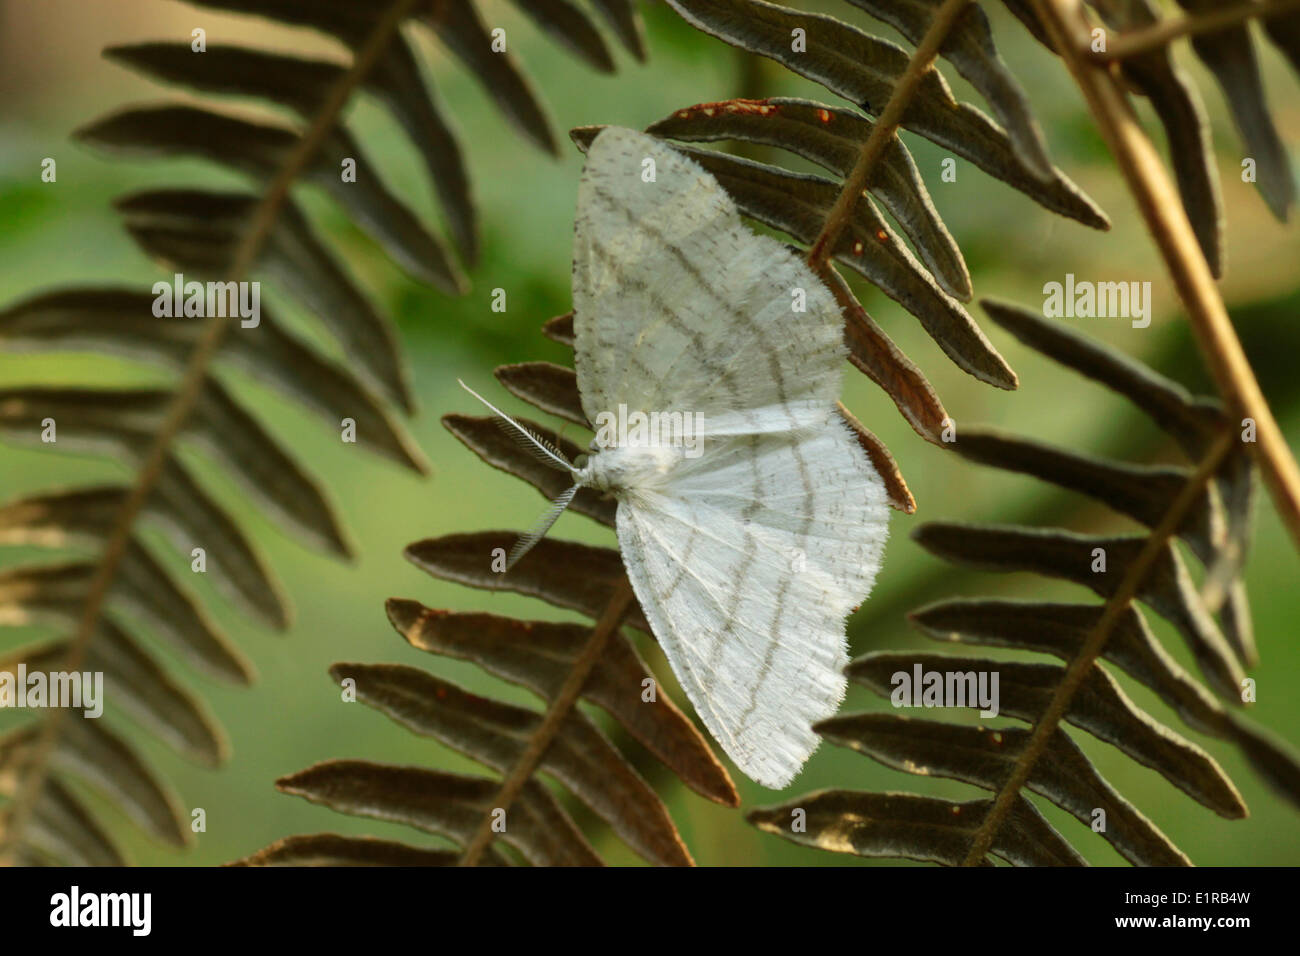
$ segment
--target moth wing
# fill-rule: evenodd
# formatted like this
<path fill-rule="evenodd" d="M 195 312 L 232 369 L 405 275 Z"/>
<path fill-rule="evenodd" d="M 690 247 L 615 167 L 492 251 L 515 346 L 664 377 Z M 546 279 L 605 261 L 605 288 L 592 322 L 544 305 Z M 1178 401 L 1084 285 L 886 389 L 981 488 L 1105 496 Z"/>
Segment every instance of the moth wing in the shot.
<path fill-rule="evenodd" d="M 645 614 L 678 679 L 706 726 L 743 772 L 764 785 L 778 789 L 787 785 L 819 743 L 811 725 L 834 714 L 845 692 L 845 617 L 868 595 L 881 560 L 887 532 L 888 508 L 883 482 L 849 432 L 837 419 L 818 431 L 733 437 L 700 459 L 684 462 L 663 488 L 631 492 L 618 504 L 617 533 L 629 577 Z"/>
<path fill-rule="evenodd" d="M 630 410 L 682 410 L 704 415 L 715 435 L 800 427 L 824 422 L 837 396 L 844 352 L 841 314 L 832 296 L 802 260 L 778 241 L 751 233 L 742 223 L 734 203 L 710 173 L 658 139 L 624 128 L 607 128 L 592 141 L 580 186 L 574 248 L 575 363 L 584 410 L 589 420 L 624 403 Z M 645 161 L 653 161 L 654 181 L 644 181 Z"/>

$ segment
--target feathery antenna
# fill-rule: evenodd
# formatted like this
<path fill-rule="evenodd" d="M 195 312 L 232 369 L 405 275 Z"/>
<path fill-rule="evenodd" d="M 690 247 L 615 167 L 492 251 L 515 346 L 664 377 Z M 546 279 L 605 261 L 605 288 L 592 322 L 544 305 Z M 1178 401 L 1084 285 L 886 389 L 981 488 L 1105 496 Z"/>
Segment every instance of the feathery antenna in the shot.
<path fill-rule="evenodd" d="M 459 378 L 458 383 L 468 392 L 480 401 L 497 416 L 498 423 L 537 458 L 545 463 L 576 475 L 577 471 L 558 449 L 499 409 L 476 392 Z"/>
<path fill-rule="evenodd" d="M 531 531 L 516 542 L 507 558 L 506 568 L 507 572 L 539 541 L 543 538 L 571 502 L 580 486 L 575 484 L 555 499 L 550 507 L 541 517 Z"/>
<path fill-rule="evenodd" d="M 459 384 L 494 413 L 499 424 L 536 457 L 545 463 L 570 472 L 576 479 L 578 472 L 558 449 L 496 407 L 458 378 Z M 510 570 L 551 528 L 571 502 L 581 486 L 576 483 L 552 501 L 551 506 L 541 517 L 532 530 L 517 541 L 507 558 L 506 571 Z"/>

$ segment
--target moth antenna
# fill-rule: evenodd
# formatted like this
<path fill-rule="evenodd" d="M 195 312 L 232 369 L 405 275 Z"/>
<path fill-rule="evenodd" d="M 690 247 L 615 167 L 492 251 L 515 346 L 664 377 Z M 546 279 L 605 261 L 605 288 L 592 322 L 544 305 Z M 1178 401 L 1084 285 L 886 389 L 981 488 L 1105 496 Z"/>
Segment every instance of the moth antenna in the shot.
<path fill-rule="evenodd" d="M 510 434 L 525 448 L 541 461 L 554 467 L 576 474 L 576 470 L 559 450 L 505 413 L 497 408 L 467 385 L 462 380 L 458 379 L 459 384 L 482 403 L 497 416 L 498 424 Z"/>
<path fill-rule="evenodd" d="M 508 571 L 543 538 L 571 502 L 580 486 L 575 484 L 556 498 L 531 531 L 516 542 L 507 558 L 506 569 Z"/>

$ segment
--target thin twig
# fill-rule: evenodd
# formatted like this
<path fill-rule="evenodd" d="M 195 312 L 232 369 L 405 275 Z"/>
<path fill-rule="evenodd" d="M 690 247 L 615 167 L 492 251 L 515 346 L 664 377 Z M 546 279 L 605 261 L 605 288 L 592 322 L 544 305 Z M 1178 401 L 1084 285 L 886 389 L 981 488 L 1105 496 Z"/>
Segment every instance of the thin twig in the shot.
<path fill-rule="evenodd" d="M 957 18 L 972 0 L 946 0 L 935 15 L 903 74 L 894 85 L 889 99 L 862 147 L 858 158 L 808 255 L 808 265 L 820 274 L 832 257 L 835 244 L 852 218 L 855 205 L 866 189 L 872 173 L 885 149 L 894 138 L 905 113 L 926 73 L 931 67 Z"/>
<path fill-rule="evenodd" d="M 1234 429 L 1228 429 L 1220 435 L 1144 544 L 1136 559 L 1128 567 L 1117 589 L 1107 601 L 1102 614 L 1073 658 L 1042 715 L 1035 723 L 1029 741 L 1017 758 L 1010 774 L 1001 786 L 992 805 L 974 836 L 964 866 L 978 865 L 991 847 L 1001 826 L 1065 715 L 1074 696 L 1103 650 L 1115 626 L 1131 605 L 1156 562 L 1234 445 Z"/>
<path fill-rule="evenodd" d="M 1300 549 L 1300 469 L 1269 407 L 1238 338 L 1219 291 L 1176 190 L 1154 146 L 1144 132 L 1110 67 L 1090 61 L 1070 38 L 1088 35 L 1091 27 L 1078 0 L 1033 0 L 1036 12 L 1080 88 L 1161 253 L 1188 316 L 1199 347 L 1228 411 L 1238 420 L 1254 420 L 1257 441 L 1247 444 L 1268 486 L 1282 521 Z"/>
<path fill-rule="evenodd" d="M 1089 46 L 1086 50 L 1086 55 L 1100 62 L 1107 62 L 1121 60 L 1165 47 L 1179 38 L 1213 32 L 1242 23 L 1251 19 L 1262 19 L 1300 11 L 1300 0 L 1248 0 L 1213 11 L 1161 19 L 1154 24 L 1108 37 L 1107 50 L 1095 51 Z"/>
<path fill-rule="evenodd" d="M 78 628 L 60 667 L 69 672 L 80 670 L 131 537 L 134 524 L 162 474 L 173 445 L 194 410 L 206 384 L 211 365 L 231 324 L 228 315 L 207 316 L 203 330 L 128 496 L 116 518 L 82 606 Z M 239 281 L 249 270 L 262 249 L 294 183 L 331 132 L 345 103 L 379 60 L 400 25 L 423 0 L 396 0 L 380 19 L 362 47 L 356 53 L 348 71 L 336 81 L 311 124 L 265 190 L 234 253 L 226 280 Z M 0 863 L 12 863 L 24 828 L 40 796 L 67 709 L 51 709 L 33 749 L 19 772 L 20 783 L 12 803 L 0 853 Z"/>
<path fill-rule="evenodd" d="M 576 704 L 592 670 L 632 604 L 634 595 L 630 584 L 625 576 L 615 590 L 580 654 L 575 660 L 564 682 L 552 700 L 541 723 L 532 735 L 489 806 L 459 861 L 459 866 L 473 866 L 477 864 L 493 839 L 493 809 L 508 811 L 524 786 L 533 775 L 551 743 Z"/>

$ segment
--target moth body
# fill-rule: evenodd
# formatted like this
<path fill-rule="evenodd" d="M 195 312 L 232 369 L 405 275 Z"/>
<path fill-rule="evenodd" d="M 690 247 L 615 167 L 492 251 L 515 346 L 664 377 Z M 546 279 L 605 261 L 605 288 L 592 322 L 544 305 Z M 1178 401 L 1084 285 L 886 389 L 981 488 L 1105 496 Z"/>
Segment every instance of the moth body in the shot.
<path fill-rule="evenodd" d="M 654 490 L 666 483 L 668 477 L 684 458 L 683 450 L 672 446 L 652 445 L 627 445 L 604 448 L 590 455 L 586 465 L 575 473 L 575 480 L 577 484 L 610 493 L 620 498 L 638 490 Z"/>

